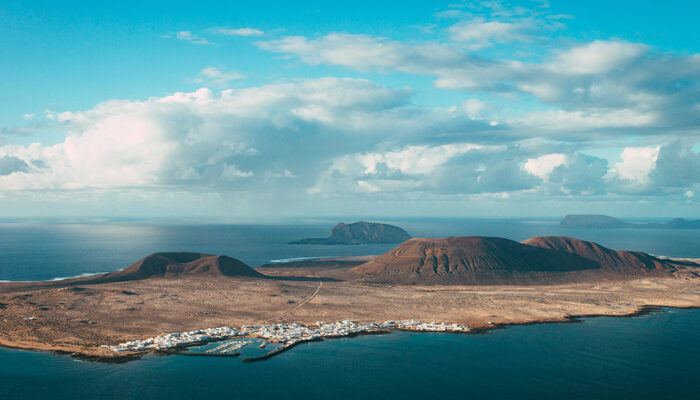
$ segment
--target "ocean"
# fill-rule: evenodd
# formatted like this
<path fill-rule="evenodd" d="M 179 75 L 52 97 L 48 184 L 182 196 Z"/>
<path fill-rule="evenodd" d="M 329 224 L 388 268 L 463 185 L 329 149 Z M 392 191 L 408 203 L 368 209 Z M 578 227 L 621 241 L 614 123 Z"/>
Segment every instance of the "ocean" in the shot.
<path fill-rule="evenodd" d="M 387 335 L 346 338 L 303 344 L 266 361 L 245 364 L 238 358 L 208 358 L 173 356 L 148 356 L 143 359 L 118 365 L 81 361 L 62 355 L 0 348 L 0 399 L 64 399 L 87 398 L 124 399 L 181 399 L 190 398 L 265 399 L 434 398 L 555 399 L 696 399 L 700 394 L 700 345 L 700 310 L 668 309 L 634 318 L 591 317 L 580 323 L 515 326 L 478 335 L 397 332 Z M 44 280 L 120 269 L 155 251 L 195 251 L 229 255 L 254 266 L 276 260 L 304 257 L 380 254 L 393 245 L 339 246 L 287 245 L 289 241 L 307 237 L 324 237 L 336 221 L 316 220 L 259 224 L 185 224 L 158 222 L 113 221 L 85 222 L 7 221 L 0 223 L 0 280 Z M 539 235 L 565 235 L 598 242 L 611 248 L 643 251 L 665 256 L 700 258 L 700 230 L 599 229 L 564 229 L 552 220 L 423 219 L 385 220 L 400 226 L 416 237 L 480 235 L 499 236 L 520 240 Z"/>
<path fill-rule="evenodd" d="M 258 224 L 188 224 L 126 221 L 72 222 L 13 221 L 0 222 L 0 280 L 46 280 L 119 270 L 154 252 L 167 251 L 191 251 L 225 255 L 237 258 L 253 267 L 272 261 L 297 258 L 380 254 L 395 246 L 390 244 L 348 246 L 336 245 L 290 245 L 285 243 L 302 238 L 327 236 L 330 229 L 337 221 L 331 220 L 314 220 L 297 222 Z M 406 220 L 382 220 L 402 227 L 415 237 L 436 237 L 477 235 L 498 236 L 520 241 L 539 235 L 564 235 L 597 242 L 611 248 L 623 250 L 639 250 L 662 256 L 700 258 L 700 230 L 644 229 L 579 229 L 561 228 L 555 220 L 437 219 L 410 219 Z"/>

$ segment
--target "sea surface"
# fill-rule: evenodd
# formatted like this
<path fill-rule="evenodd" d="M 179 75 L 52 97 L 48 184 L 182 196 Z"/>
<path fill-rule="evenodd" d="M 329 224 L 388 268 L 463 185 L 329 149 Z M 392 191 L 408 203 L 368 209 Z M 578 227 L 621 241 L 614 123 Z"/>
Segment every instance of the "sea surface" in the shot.
<path fill-rule="evenodd" d="M 148 356 L 141 360 L 116 365 L 77 361 L 69 357 L 39 352 L 0 349 L 0 397 L 7 399 L 287 399 L 628 399 L 697 399 L 700 392 L 700 310 L 667 309 L 662 312 L 631 318 L 596 317 L 577 323 L 516 326 L 477 335 L 396 332 L 386 335 L 337 339 L 303 344 L 265 361 L 245 363 L 238 358 L 167 356 Z"/>
<path fill-rule="evenodd" d="M 315 220 L 282 223 L 254 224 L 185 224 L 158 222 L 110 221 L 88 222 L 0 221 L 0 280 L 46 280 L 119 270 L 154 252 L 169 251 L 191 251 L 225 255 L 236 258 L 252 266 L 257 266 L 271 261 L 307 257 L 347 256 L 383 253 L 396 245 L 388 244 L 346 246 L 340 245 L 291 245 L 285 243 L 307 237 L 326 237 L 336 220 Z M 384 220 L 402 227 L 415 237 L 437 237 L 478 235 L 503 237 L 519 241 L 540 235 L 564 235 L 597 242 L 611 248 L 625 250 L 639 250 L 662 256 L 700 258 L 700 230 L 646 229 L 576 229 L 559 227 L 558 220 L 434 219 Z"/>
<path fill-rule="evenodd" d="M 63 355 L 0 348 L 0 399 L 67 399 L 86 398 L 123 399 L 345 399 L 430 398 L 453 399 L 695 399 L 700 398 L 700 310 L 668 309 L 634 318 L 591 317 L 580 323 L 516 326 L 479 335 L 395 332 L 387 335 L 337 339 L 303 344 L 268 360 L 244 364 L 240 358 L 208 358 L 176 356 L 148 356 L 141 360 L 116 365 L 82 361 Z M 42 221 L 0 221 L 0 280 L 43 280 L 118 270 L 156 251 L 194 251 L 229 255 L 254 266 L 277 260 L 306 257 L 380 254 L 393 245 L 338 246 L 292 245 L 284 243 L 306 237 L 324 237 L 337 220 L 317 220 L 258 224 L 187 224 L 167 222 L 112 221 L 74 222 Z M 611 248 L 644 251 L 663 256 L 700 258 L 700 230 L 607 229 L 564 229 L 554 220 L 414 219 L 384 221 L 399 225 L 417 237 L 484 235 L 523 240 L 536 235 L 565 235 L 598 242 Z"/>

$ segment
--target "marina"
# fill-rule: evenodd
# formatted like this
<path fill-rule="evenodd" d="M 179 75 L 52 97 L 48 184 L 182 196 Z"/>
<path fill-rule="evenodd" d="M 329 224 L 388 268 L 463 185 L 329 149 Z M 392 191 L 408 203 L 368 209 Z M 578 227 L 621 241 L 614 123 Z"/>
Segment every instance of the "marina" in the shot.
<path fill-rule="evenodd" d="M 376 334 L 389 333 L 394 330 L 425 332 L 441 332 L 464 333 L 469 332 L 469 327 L 461 324 L 449 324 L 438 322 L 425 322 L 414 320 L 410 320 L 361 323 L 347 320 L 332 322 L 317 322 L 315 326 L 308 326 L 297 323 L 291 323 L 244 325 L 238 328 L 225 326 L 177 333 L 171 333 L 141 340 L 128 341 L 117 345 L 105 345 L 101 346 L 116 352 L 140 353 L 155 352 L 162 354 L 178 354 L 212 356 L 227 356 L 238 355 L 237 351 L 252 342 L 241 340 L 227 341 L 235 338 L 259 338 L 264 340 L 257 347 L 263 350 L 270 342 L 280 345 L 264 355 L 244 359 L 243 361 L 255 361 L 269 358 L 293 347 L 299 343 L 367 334 Z M 194 352 L 185 352 L 186 348 L 210 343 L 226 341 L 226 342 L 198 353 Z"/>

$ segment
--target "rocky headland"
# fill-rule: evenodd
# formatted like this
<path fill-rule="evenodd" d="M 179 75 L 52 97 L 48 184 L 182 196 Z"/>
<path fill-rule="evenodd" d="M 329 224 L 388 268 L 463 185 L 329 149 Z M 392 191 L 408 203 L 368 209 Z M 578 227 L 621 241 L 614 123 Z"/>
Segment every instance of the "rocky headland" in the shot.
<path fill-rule="evenodd" d="M 379 223 L 359 221 L 354 223 L 346 224 L 340 222 L 331 229 L 329 237 L 325 238 L 308 238 L 296 241 L 290 242 L 290 244 L 310 244 L 333 245 L 351 245 L 381 243 L 402 243 L 412 237 L 403 229 L 393 225 Z"/>

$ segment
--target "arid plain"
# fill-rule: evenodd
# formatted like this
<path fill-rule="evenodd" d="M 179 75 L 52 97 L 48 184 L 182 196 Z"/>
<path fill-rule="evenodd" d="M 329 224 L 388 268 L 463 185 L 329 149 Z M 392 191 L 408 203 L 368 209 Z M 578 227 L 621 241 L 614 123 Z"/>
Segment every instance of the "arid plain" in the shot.
<path fill-rule="evenodd" d="M 357 258 L 346 260 L 329 260 L 259 268 L 268 278 L 185 276 L 173 278 L 163 277 L 112 283 L 58 283 L 40 284 L 0 283 L 0 345 L 19 348 L 56 351 L 103 359 L 118 357 L 115 353 L 100 346 L 172 332 L 219 326 L 236 326 L 252 323 L 337 321 L 347 319 L 357 321 L 376 321 L 410 319 L 467 324 L 476 331 L 511 324 L 569 321 L 575 316 L 594 315 L 627 315 L 639 312 L 647 306 L 700 307 L 700 281 L 695 274 L 682 271 L 671 277 L 646 277 L 634 279 L 547 285 L 390 285 L 338 279 L 347 275 L 348 270 L 367 259 Z"/>

